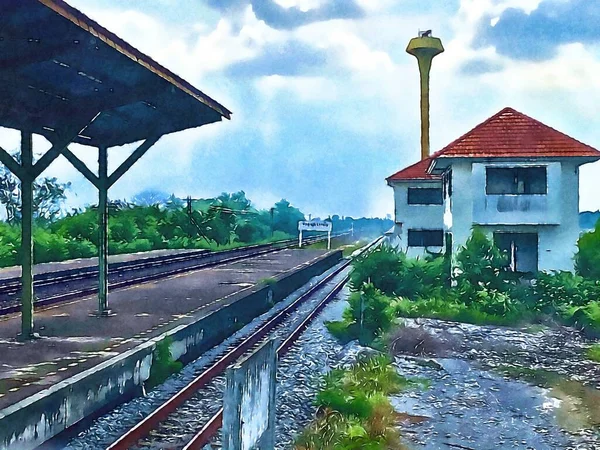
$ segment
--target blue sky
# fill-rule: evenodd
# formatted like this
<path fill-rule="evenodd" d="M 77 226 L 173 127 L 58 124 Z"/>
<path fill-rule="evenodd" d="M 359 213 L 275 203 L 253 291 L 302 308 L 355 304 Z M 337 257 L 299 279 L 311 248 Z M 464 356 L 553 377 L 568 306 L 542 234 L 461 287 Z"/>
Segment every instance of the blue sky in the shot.
<path fill-rule="evenodd" d="M 385 185 L 385 177 L 419 159 L 418 71 L 415 60 L 405 53 L 406 44 L 421 29 L 430 29 L 443 40 L 446 52 L 434 60 L 431 97 L 432 151 L 440 148 L 505 106 L 513 107 L 600 149 L 600 76 L 600 2 L 588 0 L 134 0 L 70 0 L 72 4 L 234 111 L 233 120 L 164 137 L 111 191 L 110 198 L 129 198 L 142 189 L 158 189 L 181 196 L 212 196 L 224 191 L 244 190 L 259 207 L 265 207 L 284 197 L 307 213 L 370 216 L 393 213 L 392 189 Z M 70 203 L 80 205 L 95 202 L 95 191 L 64 161 L 56 161 L 45 174 L 73 181 Z M 581 169 L 581 209 L 600 209 L 600 197 L 595 194 L 594 182 L 600 175 L 599 163 Z M 110 152 L 113 167 L 126 156 L 128 149 L 115 149 Z M 76 152 L 92 166 L 95 160 L 93 150 L 81 148 Z"/>

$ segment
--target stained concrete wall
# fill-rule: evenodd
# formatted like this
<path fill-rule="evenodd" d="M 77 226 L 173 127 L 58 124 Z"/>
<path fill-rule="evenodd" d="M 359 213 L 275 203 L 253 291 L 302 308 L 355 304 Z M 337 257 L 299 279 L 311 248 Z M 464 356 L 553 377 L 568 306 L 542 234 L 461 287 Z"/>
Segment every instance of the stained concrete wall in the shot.
<path fill-rule="evenodd" d="M 249 293 L 245 292 L 231 298 L 228 305 L 190 324 L 177 327 L 139 346 L 68 379 L 0 411 L 0 450 L 31 450 L 83 419 L 108 406 L 120 403 L 140 393 L 143 383 L 148 379 L 154 350 L 159 342 L 169 336 L 172 340 L 171 351 L 176 359 L 188 363 L 231 335 L 253 319 L 306 283 L 313 277 L 322 273 L 341 260 L 342 251 L 336 251 L 328 254 L 312 265 L 308 263 L 294 272 L 276 277 L 275 285 L 256 287 Z"/>
<path fill-rule="evenodd" d="M 394 234 L 390 242 L 406 253 L 410 257 L 416 257 L 425 255 L 425 248 L 421 247 L 408 247 L 408 229 L 423 230 L 438 230 L 443 228 L 444 205 L 408 205 L 408 188 L 442 188 L 442 183 L 438 181 L 434 182 L 414 181 L 410 182 L 401 182 L 393 184 L 395 205 L 395 223 Z M 428 251 L 437 252 L 442 251 L 443 247 L 428 247 Z"/>
<path fill-rule="evenodd" d="M 473 225 L 479 224 L 491 236 L 494 231 L 538 233 L 539 238 L 538 257 L 538 270 L 574 270 L 574 256 L 580 231 L 579 224 L 579 175 L 578 166 L 581 162 L 566 159 L 560 162 L 554 161 L 483 163 L 473 163 L 469 160 L 452 162 L 454 192 L 451 198 L 451 218 L 446 230 L 453 233 L 453 251 L 454 255 L 464 245 L 470 236 Z M 548 191 L 547 196 L 485 196 L 485 167 L 524 167 L 531 166 L 547 166 L 547 175 Z M 522 197 L 534 202 L 536 207 L 522 210 L 499 212 L 496 206 L 497 197 Z"/>

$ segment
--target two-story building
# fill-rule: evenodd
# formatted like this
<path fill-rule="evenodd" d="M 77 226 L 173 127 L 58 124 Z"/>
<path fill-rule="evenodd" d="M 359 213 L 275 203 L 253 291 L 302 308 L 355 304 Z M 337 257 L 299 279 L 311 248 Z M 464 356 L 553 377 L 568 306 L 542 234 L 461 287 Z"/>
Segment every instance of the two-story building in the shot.
<path fill-rule="evenodd" d="M 441 150 L 389 177 L 386 182 L 394 189 L 395 207 L 395 228 L 392 242 L 412 256 L 423 255 L 426 251 L 437 253 L 450 251 L 454 254 L 466 243 L 474 226 L 480 227 L 509 255 L 511 269 L 520 272 L 535 272 L 539 270 L 574 270 L 573 258 L 579 233 L 579 166 L 600 159 L 599 151 L 511 108 L 505 108 Z"/>

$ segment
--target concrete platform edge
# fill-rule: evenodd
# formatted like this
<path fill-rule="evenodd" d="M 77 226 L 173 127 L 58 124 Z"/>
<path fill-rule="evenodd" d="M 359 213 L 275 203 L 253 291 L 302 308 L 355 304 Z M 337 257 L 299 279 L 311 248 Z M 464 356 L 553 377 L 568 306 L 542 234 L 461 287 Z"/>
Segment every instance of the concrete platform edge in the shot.
<path fill-rule="evenodd" d="M 341 251 L 333 251 L 323 256 L 317 261 L 276 277 L 273 284 L 258 286 L 250 291 L 243 292 L 230 298 L 226 306 L 202 317 L 189 324 L 179 326 L 141 344 L 136 347 L 56 384 L 0 411 L 0 450 L 29 450 L 37 447 L 71 426 L 109 405 L 115 405 L 141 393 L 143 384 L 149 377 L 154 350 L 158 342 L 168 337 L 172 338 L 171 351 L 175 358 L 186 364 L 195 359 L 270 308 L 273 302 L 278 302 L 305 284 L 313 277 L 321 274 L 341 260 Z"/>

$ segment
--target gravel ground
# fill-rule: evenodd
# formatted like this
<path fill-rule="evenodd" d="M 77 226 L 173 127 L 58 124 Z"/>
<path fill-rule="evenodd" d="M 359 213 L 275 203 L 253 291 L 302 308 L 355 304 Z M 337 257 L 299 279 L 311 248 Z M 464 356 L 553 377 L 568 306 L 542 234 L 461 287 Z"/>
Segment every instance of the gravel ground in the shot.
<path fill-rule="evenodd" d="M 476 326 L 428 319 L 406 320 L 406 327 L 414 332 L 412 337 L 401 341 L 404 345 L 416 336 L 419 344 L 426 343 L 416 352 L 400 346 L 395 362 L 398 372 L 406 376 L 427 380 L 428 387 L 410 389 L 392 399 L 393 406 L 406 417 L 401 427 L 407 446 L 415 450 L 456 449 L 530 449 L 539 450 L 562 449 L 600 449 L 600 365 L 586 359 L 584 353 L 590 343 L 574 330 L 567 328 L 538 331 Z M 339 319 L 346 305 L 344 299 L 349 293 L 345 289 L 307 329 L 293 347 L 278 363 L 276 446 L 278 450 L 291 448 L 295 436 L 314 418 L 315 408 L 313 402 L 320 378 L 332 368 L 350 365 L 364 349 L 354 343 L 341 347 L 326 331 L 323 321 Z M 136 399 L 97 421 L 66 448 L 72 449 L 95 449 L 104 447 L 200 372 L 223 348 L 212 351 L 143 399 Z M 168 438 L 156 435 L 144 448 L 179 447 L 185 436 L 196 431 L 198 425 L 220 407 L 223 385 L 223 378 L 217 380 L 186 406 L 188 414 L 196 419 L 175 419 L 163 429 Z M 298 321 L 311 306 L 312 302 L 293 315 Z M 246 334 L 253 328 L 251 324 L 239 333 Z M 218 437 L 212 445 L 216 449 L 220 447 Z M 285 328 L 277 333 L 285 335 Z"/>
<path fill-rule="evenodd" d="M 329 271 L 323 275 L 313 278 L 311 282 L 278 304 L 270 311 L 264 314 L 242 329 L 222 344 L 211 350 L 194 362 L 188 365 L 178 374 L 169 378 L 164 384 L 150 392 L 144 397 L 136 398 L 118 407 L 107 414 L 95 420 L 83 431 L 66 443 L 58 443 L 52 448 L 74 450 L 97 450 L 104 449 L 120 436 L 190 382 L 221 355 L 234 342 L 241 337 L 249 335 L 263 322 L 265 318 L 273 315 L 292 302 L 329 273 Z M 197 396 L 204 399 L 203 403 L 190 403 L 189 410 L 193 411 L 195 417 L 194 422 L 183 419 L 180 424 L 172 423 L 166 426 L 172 427 L 177 425 L 183 429 L 176 433 L 175 428 L 170 428 L 169 445 L 173 444 L 176 448 L 188 434 L 197 432 L 198 428 L 192 425 L 206 421 L 221 405 L 223 379 L 217 379 Z M 321 297 L 316 295 L 311 301 L 301 307 L 297 312 L 292 315 L 294 321 L 303 316 Z M 160 448 L 166 446 L 161 440 L 162 436 L 157 435 L 154 442 L 148 441 L 149 446 L 144 448 Z M 331 286 L 338 282 L 343 275 L 339 275 L 331 282 Z"/>
<path fill-rule="evenodd" d="M 428 319 L 406 320 L 407 327 L 418 330 L 427 339 L 429 348 L 424 348 L 422 353 L 429 353 L 432 357 L 403 354 L 396 357 L 395 363 L 400 373 L 406 376 L 426 378 L 431 384 L 429 389 L 409 391 L 395 398 L 393 402 L 397 410 L 409 414 L 409 419 L 402 428 L 411 448 L 428 450 L 449 448 L 470 449 L 600 449 L 600 406 L 599 395 L 600 365 L 585 359 L 584 351 L 590 344 L 575 330 L 563 328 L 533 332 L 497 327 L 483 327 Z"/>

